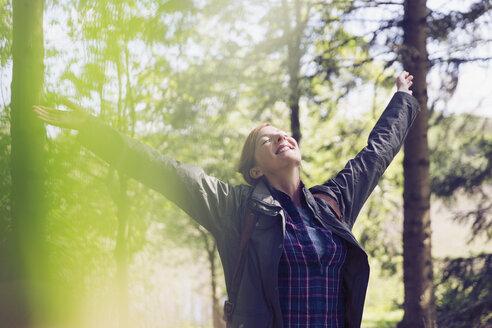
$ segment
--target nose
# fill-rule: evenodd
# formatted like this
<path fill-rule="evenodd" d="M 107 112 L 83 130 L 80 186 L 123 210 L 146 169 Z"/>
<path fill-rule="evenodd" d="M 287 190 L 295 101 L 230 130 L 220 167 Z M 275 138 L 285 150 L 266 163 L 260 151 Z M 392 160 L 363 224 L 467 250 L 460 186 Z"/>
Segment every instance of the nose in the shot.
<path fill-rule="evenodd" d="M 279 143 L 287 138 L 285 136 L 283 133 L 278 133 L 277 136 L 277 143 Z"/>

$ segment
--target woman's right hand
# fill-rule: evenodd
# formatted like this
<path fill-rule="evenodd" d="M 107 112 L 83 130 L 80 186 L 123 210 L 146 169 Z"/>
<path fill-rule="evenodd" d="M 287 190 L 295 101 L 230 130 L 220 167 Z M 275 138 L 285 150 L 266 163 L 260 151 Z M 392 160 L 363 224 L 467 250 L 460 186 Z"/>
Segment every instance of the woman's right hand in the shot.
<path fill-rule="evenodd" d="M 410 90 L 411 85 L 412 87 L 413 81 L 413 75 L 410 75 L 410 73 L 406 71 L 402 71 L 404 72 L 400 73 L 396 80 L 397 91 L 400 91 L 405 92 L 411 95 L 413 94 L 412 90 Z"/>
<path fill-rule="evenodd" d="M 34 105 L 33 109 L 39 119 L 48 124 L 50 124 L 58 127 L 79 130 L 87 120 L 90 115 L 88 112 L 78 105 L 68 100 L 64 100 L 63 103 L 65 105 L 70 109 L 66 110 L 62 110 L 39 105 Z"/>

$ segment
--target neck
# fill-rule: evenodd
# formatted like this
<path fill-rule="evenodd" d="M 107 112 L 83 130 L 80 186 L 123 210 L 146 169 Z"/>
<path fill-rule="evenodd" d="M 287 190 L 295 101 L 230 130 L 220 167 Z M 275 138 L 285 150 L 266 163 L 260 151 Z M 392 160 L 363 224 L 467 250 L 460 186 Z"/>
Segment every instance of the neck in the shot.
<path fill-rule="evenodd" d="M 297 167 L 292 171 L 286 172 L 282 174 L 268 175 L 267 174 L 266 178 L 270 186 L 287 194 L 293 201 L 296 206 L 302 207 L 301 202 L 300 178 L 299 174 L 299 170 Z"/>

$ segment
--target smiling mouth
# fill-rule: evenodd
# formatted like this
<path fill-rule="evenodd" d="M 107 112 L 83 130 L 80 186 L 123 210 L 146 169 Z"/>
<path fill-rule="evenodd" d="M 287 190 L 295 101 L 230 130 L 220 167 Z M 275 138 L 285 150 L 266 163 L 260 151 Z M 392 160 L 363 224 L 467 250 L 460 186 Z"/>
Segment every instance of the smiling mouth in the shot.
<path fill-rule="evenodd" d="M 283 146 L 282 146 L 277 150 L 275 154 L 277 155 L 281 153 L 283 153 L 289 150 L 291 150 L 291 148 L 289 146 L 285 145 Z"/>

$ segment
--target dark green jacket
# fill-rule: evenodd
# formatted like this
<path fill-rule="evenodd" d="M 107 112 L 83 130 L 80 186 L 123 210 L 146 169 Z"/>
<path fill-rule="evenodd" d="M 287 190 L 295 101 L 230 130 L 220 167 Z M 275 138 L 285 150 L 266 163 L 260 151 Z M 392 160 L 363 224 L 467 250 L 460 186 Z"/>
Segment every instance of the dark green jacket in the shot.
<path fill-rule="evenodd" d="M 175 203 L 213 235 L 216 240 L 223 266 L 228 290 L 238 251 L 241 229 L 246 205 L 259 214 L 258 222 L 253 233 L 232 319 L 233 327 L 253 328 L 270 327 L 283 328 L 278 291 L 278 267 L 283 247 L 286 213 L 272 196 L 263 181 L 252 187 L 244 185 L 233 186 L 207 175 L 201 168 L 181 163 L 138 141 L 122 134 L 94 119 L 90 119 L 81 130 L 79 136 L 82 143 L 113 166 L 159 192 Z M 385 170 L 399 150 L 408 131 L 419 110 L 418 102 L 413 96 L 397 91 L 370 134 L 367 146 L 332 179 L 321 185 L 303 190 L 305 198 L 315 217 L 326 227 L 345 240 L 348 246 L 347 260 L 343 276 L 346 319 L 345 327 L 360 327 L 369 274 L 367 255 L 352 234 L 351 229 L 363 205 Z M 327 204 L 312 194 L 321 192 L 336 198 L 345 222 L 340 222 Z"/>

